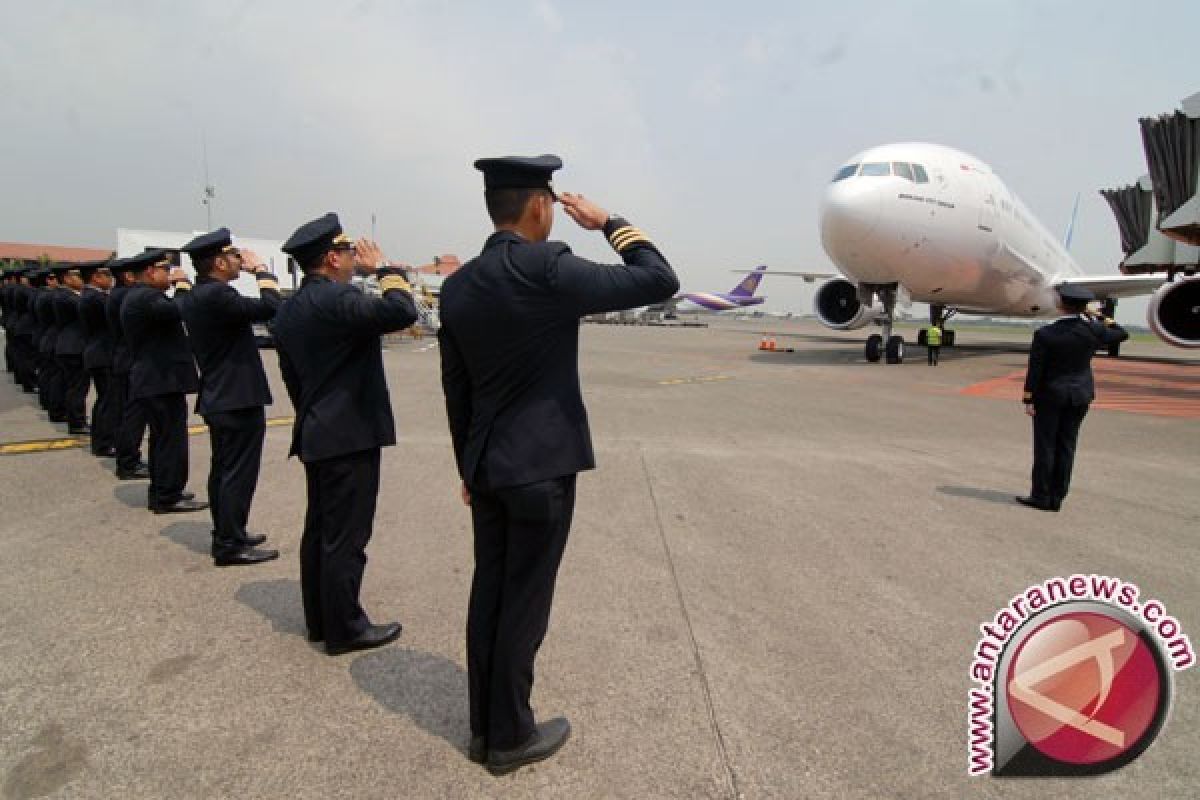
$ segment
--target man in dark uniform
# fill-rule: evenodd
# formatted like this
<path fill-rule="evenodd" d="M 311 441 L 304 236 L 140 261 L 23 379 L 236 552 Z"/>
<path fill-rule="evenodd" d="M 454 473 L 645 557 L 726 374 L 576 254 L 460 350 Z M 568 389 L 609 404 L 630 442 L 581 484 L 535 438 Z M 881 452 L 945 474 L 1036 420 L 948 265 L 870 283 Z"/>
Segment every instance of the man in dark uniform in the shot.
<path fill-rule="evenodd" d="M 55 269 L 60 285 L 54 296 L 54 312 L 58 331 L 54 352 L 63 380 L 63 405 L 70 435 L 86 435 L 91 432 L 87 424 L 86 401 L 89 384 L 89 376 L 83 364 L 83 353 L 86 341 L 79 314 L 80 297 L 84 284 L 79 264 L 60 264 Z"/>
<path fill-rule="evenodd" d="M 1096 298 L 1088 288 L 1065 284 L 1059 288 L 1059 309 L 1065 316 L 1037 330 L 1034 336 L 1028 361 L 1023 400 L 1026 413 L 1033 418 L 1034 450 L 1031 491 L 1029 495 L 1016 498 L 1021 504 L 1044 511 L 1059 511 L 1069 488 L 1078 432 L 1095 394 L 1091 362 L 1096 351 L 1125 340 L 1129 335 L 1115 321 L 1089 313 L 1086 304 Z"/>
<path fill-rule="evenodd" d="M 585 230 L 602 230 L 624 263 L 606 266 L 574 256 L 566 244 L 547 241 L 553 220 L 552 172 L 562 166 L 557 156 L 483 159 L 474 163 L 484 174 L 486 207 L 496 228 L 479 255 L 446 280 L 442 288 L 440 344 L 443 388 L 464 499 L 470 505 L 474 530 L 475 569 L 468 610 L 467 637 L 471 732 L 470 757 L 498 775 L 554 754 L 571 732 L 565 717 L 536 724 L 530 701 L 535 657 L 547 629 L 556 576 L 568 535 L 574 506 L 576 474 L 595 465 L 578 375 L 578 335 L 581 316 L 665 301 L 680 288 L 671 266 L 642 232 L 578 195 L 562 194 L 563 209 Z"/>
<path fill-rule="evenodd" d="M 15 319 L 13 307 L 14 294 L 13 290 L 17 281 L 17 272 L 15 268 L 4 266 L 2 273 L 2 281 L 0 287 L 0 325 L 3 329 L 5 338 L 4 354 L 6 371 L 12 373 L 16 381 L 16 358 L 13 347 L 13 338 L 11 329 Z"/>
<path fill-rule="evenodd" d="M 189 468 L 186 394 L 196 392 L 199 386 L 195 365 L 186 338 L 179 306 L 164 294 L 173 281 L 186 281 L 186 275 L 180 267 L 172 269 L 167 250 L 151 249 L 129 259 L 129 266 L 139 283 L 125 297 L 120 310 L 121 326 L 131 351 L 130 400 L 141 405 L 149 428 L 149 469 L 148 510 L 158 514 L 200 511 L 208 507 L 207 503 L 194 500 L 191 494 L 185 492 Z"/>
<path fill-rule="evenodd" d="M 270 320 L 281 302 L 277 279 L 253 253 L 233 247 L 229 230 L 224 228 L 194 238 L 181 249 L 189 255 L 198 278 L 194 288 L 182 281 L 175 284 L 188 334 L 188 340 L 200 372 L 200 386 L 195 409 L 205 420 L 209 429 L 211 452 L 208 482 L 208 496 L 213 524 L 211 553 L 216 566 L 251 565 L 278 558 L 278 550 L 257 548 L 267 537 L 247 533 L 248 517 L 259 473 L 266 426 L 264 406 L 273 402 L 250 323 Z M 231 284 L 244 270 L 256 275 L 260 298 L 243 297 Z"/>
<path fill-rule="evenodd" d="M 380 335 L 409 327 L 418 316 L 401 269 L 388 266 L 376 244 L 361 239 L 356 245 L 343 232 L 336 214 L 329 213 L 298 228 L 282 247 L 306 273 L 299 291 L 281 305 L 272 326 L 282 374 L 296 413 L 290 455 L 299 455 L 306 472 L 307 510 L 301 545 L 301 579 L 305 618 L 310 641 L 324 641 L 329 655 L 384 645 L 401 635 L 400 623 L 373 625 L 358 601 L 379 486 L 381 447 L 396 444 L 395 430 L 381 354 Z M 370 296 L 349 284 L 357 269 L 375 268 L 383 297 Z"/>
<path fill-rule="evenodd" d="M 41 286 L 33 303 L 39 327 L 35 334 L 38 357 L 39 401 L 52 422 L 66 422 L 64 390 L 62 373 L 54 354 L 59 330 L 54 310 L 55 297 L 59 284 L 55 270 L 46 266 L 40 272 Z"/>
<path fill-rule="evenodd" d="M 112 379 L 111 392 L 114 418 L 117 422 L 114 438 L 116 453 L 116 477 L 121 480 L 141 480 L 149 477 L 149 466 L 142 461 L 141 446 L 146 430 L 146 420 L 142 404 L 133 402 L 130 395 L 131 352 L 123 331 L 120 315 L 125 298 L 137 285 L 130 268 L 132 259 L 119 259 L 108 265 L 116 284 L 110 292 L 105 312 L 112 343 Z"/>
<path fill-rule="evenodd" d="M 30 277 L 33 272 L 32 268 L 18 268 L 18 283 L 13 289 L 13 305 L 14 319 L 11 330 L 13 338 L 14 351 L 17 361 L 17 381 L 26 393 L 35 393 L 37 389 L 37 362 L 33 336 L 37 323 L 32 307 L 33 301 L 36 295 Z"/>
<path fill-rule="evenodd" d="M 119 414 L 112 397 L 112 339 L 108 328 L 105 310 L 109 292 L 113 285 L 113 277 L 107 260 L 82 264 L 81 271 L 84 283 L 79 302 L 79 316 L 85 339 L 83 354 L 83 365 L 95 389 L 91 420 L 91 453 L 98 457 L 112 457 L 116 456 L 115 435 Z"/>

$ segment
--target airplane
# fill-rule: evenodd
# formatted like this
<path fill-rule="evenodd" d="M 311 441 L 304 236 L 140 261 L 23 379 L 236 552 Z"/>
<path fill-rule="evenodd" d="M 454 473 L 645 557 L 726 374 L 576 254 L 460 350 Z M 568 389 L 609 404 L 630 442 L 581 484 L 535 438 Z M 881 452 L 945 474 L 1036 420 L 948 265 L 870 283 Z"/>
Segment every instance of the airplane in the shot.
<path fill-rule="evenodd" d="M 714 313 L 745 308 L 762 304 L 766 298 L 755 294 L 767 268 L 764 264 L 753 269 L 732 289 L 727 293 L 694 292 L 681 294 L 663 303 L 661 309 L 652 307 L 651 310 L 662 310 L 668 318 L 677 313 Z"/>
<path fill-rule="evenodd" d="M 876 323 L 883 331 L 867 337 L 864 354 L 869 362 L 901 363 L 904 355 L 904 338 L 891 332 L 898 302 L 916 301 L 930 304 L 930 323 L 939 325 L 956 313 L 1020 317 L 1056 317 L 1057 287 L 1065 283 L 1091 288 L 1110 317 L 1119 298 L 1153 293 L 1147 314 L 1150 326 L 1164 341 L 1179 347 L 1200 347 L 1195 317 L 1200 304 L 1200 275 L 1189 275 L 1170 282 L 1161 276 L 1087 275 L 991 168 L 973 156 L 945 146 L 925 143 L 894 143 L 871 148 L 851 157 L 837 170 L 825 193 L 819 220 L 822 246 L 841 274 L 775 271 L 771 274 L 827 279 L 815 294 L 815 311 L 821 323 L 834 330 L 856 330 Z M 945 331 L 943 345 L 954 345 L 954 331 Z M 925 341 L 922 328 L 917 343 Z"/>

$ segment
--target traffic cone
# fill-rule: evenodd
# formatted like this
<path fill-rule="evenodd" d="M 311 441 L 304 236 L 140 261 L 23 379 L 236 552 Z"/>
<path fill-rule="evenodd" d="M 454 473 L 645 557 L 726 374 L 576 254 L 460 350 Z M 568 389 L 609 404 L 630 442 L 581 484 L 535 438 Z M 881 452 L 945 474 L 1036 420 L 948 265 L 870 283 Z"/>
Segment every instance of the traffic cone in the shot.
<path fill-rule="evenodd" d="M 768 349 L 768 340 L 766 336 L 763 336 L 760 341 L 760 344 L 758 348 L 760 351 L 764 351 Z"/>
<path fill-rule="evenodd" d="M 776 341 L 774 337 L 770 337 L 768 341 L 768 350 L 773 351 L 777 349 L 776 345 Z"/>

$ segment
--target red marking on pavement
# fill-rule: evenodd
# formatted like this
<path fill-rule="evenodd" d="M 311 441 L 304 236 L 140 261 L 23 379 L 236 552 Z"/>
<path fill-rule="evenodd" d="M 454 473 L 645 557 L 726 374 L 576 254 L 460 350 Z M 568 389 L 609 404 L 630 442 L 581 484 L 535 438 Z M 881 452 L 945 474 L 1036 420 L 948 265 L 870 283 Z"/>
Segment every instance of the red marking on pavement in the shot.
<path fill-rule="evenodd" d="M 1097 399 L 1092 403 L 1092 408 L 1176 418 L 1200 419 L 1200 368 L 1188 365 L 1112 360 L 1098 360 L 1093 363 Z M 965 395 L 1017 401 L 1022 398 L 1025 373 L 1023 370 L 967 386 L 959 391 Z"/>

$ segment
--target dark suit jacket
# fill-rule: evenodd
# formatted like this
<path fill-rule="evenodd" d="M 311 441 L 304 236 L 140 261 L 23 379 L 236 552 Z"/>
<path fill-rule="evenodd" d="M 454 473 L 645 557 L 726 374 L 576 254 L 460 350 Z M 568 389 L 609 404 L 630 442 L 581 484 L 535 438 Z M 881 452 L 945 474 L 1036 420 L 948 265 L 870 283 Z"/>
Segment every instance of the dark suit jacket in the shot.
<path fill-rule="evenodd" d="M 1095 395 L 1091 361 L 1096 351 L 1127 339 L 1129 334 L 1113 322 L 1111 326 L 1076 315 L 1062 318 L 1037 330 L 1034 335 L 1029 357 L 1024 389 L 1024 402 L 1032 402 L 1036 405 L 1043 404 L 1080 406 L 1091 403 Z"/>
<path fill-rule="evenodd" d="M 380 335 L 410 326 L 418 317 L 410 294 L 395 288 L 380 297 L 371 296 L 350 285 L 337 283 L 321 275 L 306 276 L 298 292 L 281 305 L 271 326 L 285 384 L 296 412 L 290 453 L 306 463 L 395 444 L 395 428 L 382 361 Z"/>
<path fill-rule="evenodd" d="M 260 282 L 260 298 L 245 297 L 229 284 L 210 278 L 201 278 L 191 291 L 177 291 L 176 297 L 181 307 L 190 345 L 200 372 L 200 388 L 196 404 L 198 415 L 265 406 L 273 401 L 250 323 L 271 320 L 282 300 L 279 291 L 268 286 L 275 285 L 274 276 L 264 273 Z M 261 286 L 261 281 L 267 281 L 268 287 Z"/>
<path fill-rule="evenodd" d="M 80 296 L 67 287 L 61 287 L 54 291 L 54 312 L 59 331 L 56 341 L 55 354 L 62 356 L 82 356 L 86 342 L 86 339 L 79 315 Z"/>
<path fill-rule="evenodd" d="M 112 339 L 107 322 L 106 313 L 107 293 L 91 286 L 85 286 L 80 297 L 79 308 L 79 315 L 86 341 L 83 356 L 85 369 L 101 369 L 112 366 Z"/>
<path fill-rule="evenodd" d="M 105 309 L 106 318 L 112 343 L 112 369 L 115 374 L 128 374 L 132 365 L 130 349 L 125 338 L 120 316 L 122 306 L 127 295 L 135 287 L 119 285 L 111 289 Z"/>
<path fill-rule="evenodd" d="M 38 326 L 35 332 L 36 346 L 39 352 L 44 354 L 48 353 L 52 355 L 55 352 L 58 332 L 58 328 L 54 311 L 54 294 L 56 290 L 44 287 L 37 290 L 34 302 L 34 308 Z"/>
<path fill-rule="evenodd" d="M 196 370 L 183 326 L 179 306 L 159 290 L 146 286 L 138 286 L 129 290 L 120 307 L 120 322 L 131 353 L 131 361 L 129 398 L 134 399 L 170 394 L 195 393 L 199 387 Z"/>
<path fill-rule="evenodd" d="M 37 325 L 36 317 L 32 309 L 32 304 L 36 294 L 32 287 L 21 284 L 14 287 L 13 307 L 15 314 L 15 318 L 12 328 L 13 336 L 28 337 L 33 335 Z"/>
<path fill-rule="evenodd" d="M 488 238 L 480 255 L 445 280 L 440 297 L 442 378 L 449 423 L 460 475 L 468 487 L 501 488 L 572 474 L 595 466 L 589 428 L 578 376 L 578 322 L 583 315 L 665 301 L 679 289 L 674 271 L 653 245 L 644 240 L 621 251 L 625 264 L 603 265 L 576 257 L 563 242 L 531 243 L 513 232 L 500 231 Z"/>

